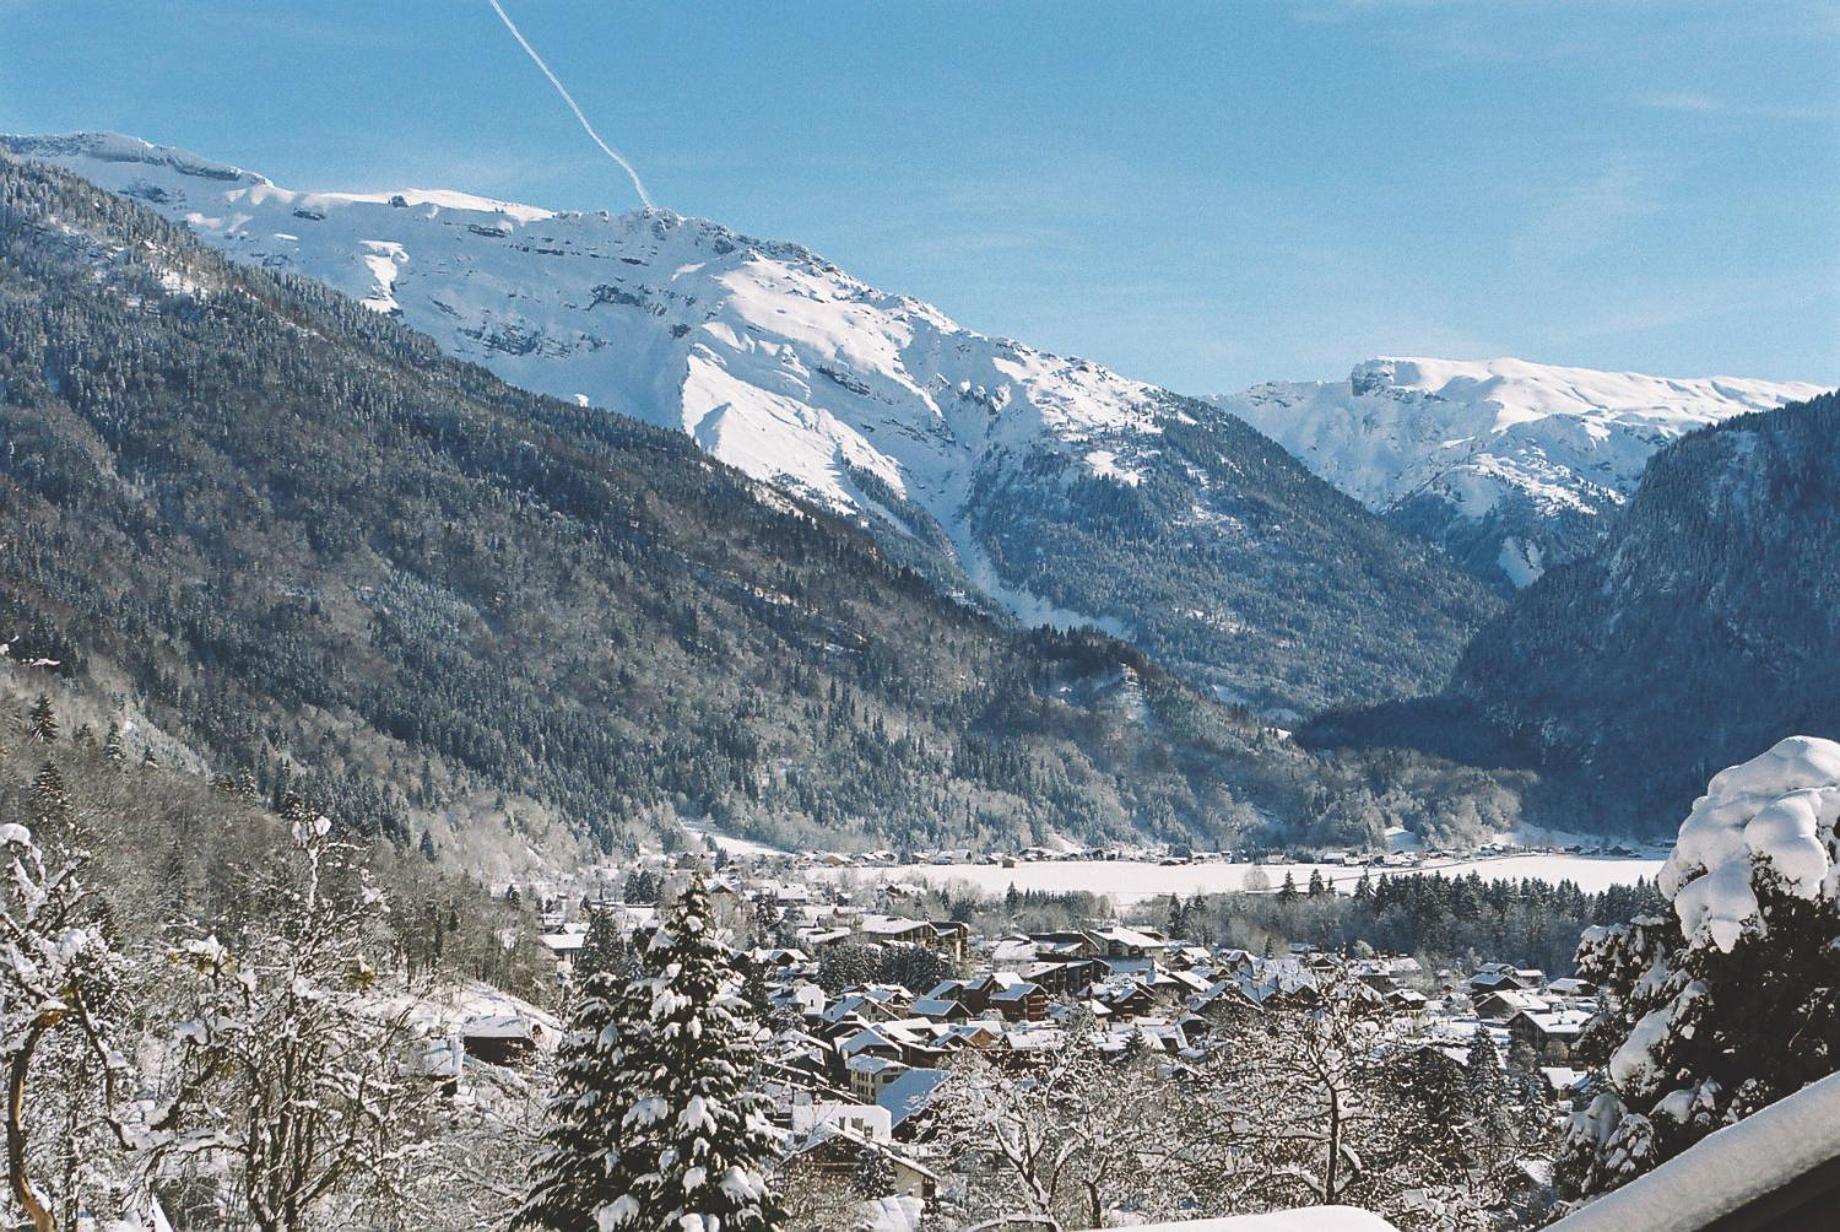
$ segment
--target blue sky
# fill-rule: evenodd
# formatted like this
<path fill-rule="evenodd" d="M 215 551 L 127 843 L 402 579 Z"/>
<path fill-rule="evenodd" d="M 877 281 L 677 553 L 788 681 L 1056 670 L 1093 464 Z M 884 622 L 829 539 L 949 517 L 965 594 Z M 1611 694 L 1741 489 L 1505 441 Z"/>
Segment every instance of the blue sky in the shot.
<path fill-rule="evenodd" d="M 1682 375 L 1747 375 L 1840 383 L 1840 10 L 1830 4 L 1476 0 L 1300 0 L 1296 3 L 857 3 L 502 0 L 605 136 L 635 162 L 661 205 L 816 249 L 872 283 L 932 300 L 967 325 L 1096 360 L 1191 393 L 1233 389 L 1261 379 L 1329 378 L 1372 353 L 1495 356 Z M 454 187 L 558 207 L 623 209 L 635 202 L 624 176 L 592 146 L 483 0 L 322 0 L 318 3 L 0 0 L 0 131 L 112 128 L 240 164 L 298 188 Z"/>

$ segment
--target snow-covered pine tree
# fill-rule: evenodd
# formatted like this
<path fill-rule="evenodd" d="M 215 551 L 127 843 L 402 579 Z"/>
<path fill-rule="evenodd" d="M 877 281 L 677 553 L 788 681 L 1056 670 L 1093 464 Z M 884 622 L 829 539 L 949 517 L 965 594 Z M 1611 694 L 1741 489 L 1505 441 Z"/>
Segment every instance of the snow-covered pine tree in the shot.
<path fill-rule="evenodd" d="M 573 973 L 576 981 L 584 985 L 595 974 L 608 974 L 620 985 L 632 977 L 635 965 L 631 950 L 612 912 L 603 910 L 591 912 L 587 933 L 581 950 L 574 964 Z"/>
<path fill-rule="evenodd" d="M 1798 735 L 1781 741 L 1764 755 L 1716 774 L 1679 829 L 1679 840 L 1657 882 L 1678 920 L 1650 916 L 1586 932 L 1579 947 L 1578 972 L 1599 984 L 1605 1006 L 1585 1034 L 1580 1048 L 1596 1065 L 1594 1099 L 1573 1120 L 1557 1172 L 1562 1190 L 1574 1199 L 1611 1190 L 1686 1149 L 1702 1137 L 1840 1068 L 1840 846 L 1834 831 L 1840 816 L 1840 743 Z"/>
<path fill-rule="evenodd" d="M 1464 1068 L 1473 1103 L 1480 1108 L 1500 1103 L 1505 1093 L 1505 1075 L 1499 1050 L 1488 1027 L 1479 1024 L 1473 1034 Z"/>
<path fill-rule="evenodd" d="M 769 1232 L 781 1223 L 780 1201 L 767 1184 L 765 1169 L 778 1153 L 774 1136 L 762 1113 L 762 1100 L 748 1088 L 756 1058 L 755 1027 L 745 1016 L 730 949 L 714 928 L 711 903 L 700 875 L 693 875 L 644 951 L 645 972 L 631 986 L 649 997 L 648 1016 L 633 1029 L 632 1047 L 621 1063 L 625 1090 L 621 1152 L 610 1177 L 618 1196 L 598 1213 L 601 1232 Z"/>
<path fill-rule="evenodd" d="M 511 1224 L 513 1232 L 542 1229 L 546 1232 L 596 1232 L 596 1213 L 619 1196 L 613 1186 L 620 1150 L 623 1079 L 623 1024 L 638 1007 L 610 972 L 593 971 L 582 984 L 560 1052 L 555 1090 L 548 1103 L 548 1121 L 542 1137 L 545 1149 L 532 1166 L 529 1196 Z"/>
<path fill-rule="evenodd" d="M 1438 1132 L 1426 1135 L 1420 1149 L 1440 1165 L 1449 1168 L 1461 1167 L 1469 1161 L 1468 1136 L 1451 1130 L 1469 1124 L 1473 1109 L 1470 1084 L 1463 1066 L 1444 1051 L 1427 1044 L 1414 1049 L 1404 1058 L 1398 1070 L 1399 1098 L 1418 1113 L 1414 1123 L 1435 1128 Z"/>
<path fill-rule="evenodd" d="M 852 1188 L 864 1199 L 873 1200 L 886 1197 L 896 1192 L 897 1180 L 893 1165 L 884 1151 L 868 1147 L 863 1152 L 854 1171 L 851 1182 Z"/>
<path fill-rule="evenodd" d="M 47 759 L 33 779 L 31 793 L 33 815 L 36 825 L 60 832 L 71 820 L 70 804 L 62 776 L 54 764 Z"/>
<path fill-rule="evenodd" d="M 49 695 L 41 692 L 36 699 L 29 712 L 26 731 L 28 739 L 48 744 L 56 741 L 59 734 L 59 726 Z"/>

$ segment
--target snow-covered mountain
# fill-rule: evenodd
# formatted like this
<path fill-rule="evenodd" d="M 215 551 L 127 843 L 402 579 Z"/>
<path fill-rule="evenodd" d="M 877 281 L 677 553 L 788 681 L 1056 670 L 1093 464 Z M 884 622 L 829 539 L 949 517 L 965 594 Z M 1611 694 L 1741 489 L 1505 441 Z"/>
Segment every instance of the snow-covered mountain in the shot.
<path fill-rule="evenodd" d="M 1738 414 L 1771 409 L 1822 393 L 1818 386 L 1742 379 L 1673 379 L 1534 364 L 1514 359 L 1459 361 L 1418 358 L 1380 358 L 1358 364 L 1344 381 L 1266 384 L 1213 400 L 1280 442 L 1310 469 L 1402 527 L 1440 544 L 1466 567 L 1498 587 L 1523 587 L 1552 564 L 1574 559 L 1590 549 L 1602 533 L 1602 515 L 1626 503 L 1651 455 L 1671 439 Z"/>
<path fill-rule="evenodd" d="M 1439 684 L 1492 601 L 1438 556 L 1355 508 L 1232 415 L 1086 362 L 964 329 L 931 305 L 870 287 L 799 245 L 761 241 L 668 212 L 562 213 L 448 191 L 297 192 L 249 172 L 129 137 L 88 135 L 0 139 L 14 153 L 59 164 L 156 209 L 236 259 L 314 277 L 431 335 L 447 353 L 478 362 L 514 384 L 686 431 L 716 458 L 864 524 L 892 555 L 964 594 L 1033 622 L 1093 625 L 1131 639 L 1227 696 L 1273 710 L 1370 699 Z"/>

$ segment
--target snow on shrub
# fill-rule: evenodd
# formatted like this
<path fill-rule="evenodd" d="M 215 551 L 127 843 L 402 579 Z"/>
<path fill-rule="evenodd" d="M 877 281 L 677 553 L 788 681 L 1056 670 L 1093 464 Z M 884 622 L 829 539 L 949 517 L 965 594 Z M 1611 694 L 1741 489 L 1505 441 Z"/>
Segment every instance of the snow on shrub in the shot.
<path fill-rule="evenodd" d="M 1581 1039 L 1581 1054 L 1597 1065 L 1586 1105 L 1575 1114 L 1559 1170 L 1560 1185 L 1574 1198 L 1605 1192 L 1669 1159 L 1710 1133 L 1840 1068 L 1840 839 L 1840 742 L 1794 735 L 1754 759 L 1715 775 L 1680 827 L 1678 843 L 1657 880 L 1676 917 L 1644 916 L 1623 924 L 1586 930 L 1578 951 L 1579 973 L 1599 983 L 1604 1005 Z"/>

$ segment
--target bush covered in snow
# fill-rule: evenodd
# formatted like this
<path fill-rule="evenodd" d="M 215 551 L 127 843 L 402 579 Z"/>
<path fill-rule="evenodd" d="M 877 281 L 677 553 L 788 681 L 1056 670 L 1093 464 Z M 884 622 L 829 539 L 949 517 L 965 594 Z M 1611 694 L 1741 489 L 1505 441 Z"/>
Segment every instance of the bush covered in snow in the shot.
<path fill-rule="evenodd" d="M 1834 828 L 1840 817 L 1840 743 L 1800 735 L 1784 739 L 1763 755 L 1717 774 L 1681 826 L 1678 844 L 1659 879 L 1676 919 L 1644 915 L 1624 924 L 1586 931 L 1579 948 L 1579 973 L 1600 983 L 1606 1005 L 1585 1036 L 1584 1047 L 1598 1065 L 1594 1096 L 1574 1120 L 1560 1171 L 1561 1183 L 1573 1197 L 1601 1194 L 1681 1152 L 1696 1140 L 1840 1068 L 1840 850 Z"/>

